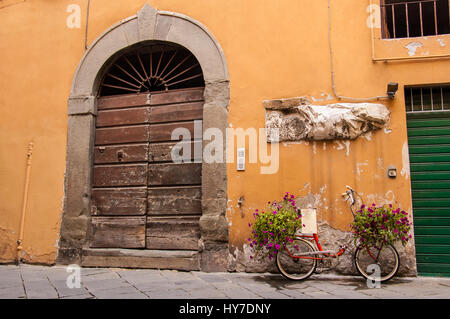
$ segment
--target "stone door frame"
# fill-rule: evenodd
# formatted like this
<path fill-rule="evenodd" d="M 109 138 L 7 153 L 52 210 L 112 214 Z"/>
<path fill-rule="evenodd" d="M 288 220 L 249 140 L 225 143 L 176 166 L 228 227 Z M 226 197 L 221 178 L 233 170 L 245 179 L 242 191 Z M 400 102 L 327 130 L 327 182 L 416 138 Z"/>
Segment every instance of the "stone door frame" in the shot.
<path fill-rule="evenodd" d="M 197 59 L 201 66 L 205 82 L 203 120 L 203 130 L 213 127 L 221 130 L 224 137 L 227 124 L 229 97 L 229 75 L 223 51 L 211 33 L 200 23 L 191 18 L 181 14 L 157 10 L 146 4 L 137 14 L 123 20 L 109 28 L 95 40 L 82 57 L 74 76 L 68 103 L 68 133 L 64 190 L 64 199 L 57 262 L 63 264 L 76 263 L 81 264 L 82 250 L 87 243 L 91 229 L 91 202 L 93 149 L 94 141 L 97 93 L 104 73 L 115 54 L 135 45 L 144 44 L 150 41 L 163 41 L 175 43 L 188 49 Z M 201 269 L 205 271 L 223 271 L 227 269 L 228 247 L 228 224 L 225 217 L 227 202 L 227 186 L 226 163 L 206 163 L 203 159 L 202 172 L 202 216 L 200 220 L 201 243 L 203 247 Z"/>

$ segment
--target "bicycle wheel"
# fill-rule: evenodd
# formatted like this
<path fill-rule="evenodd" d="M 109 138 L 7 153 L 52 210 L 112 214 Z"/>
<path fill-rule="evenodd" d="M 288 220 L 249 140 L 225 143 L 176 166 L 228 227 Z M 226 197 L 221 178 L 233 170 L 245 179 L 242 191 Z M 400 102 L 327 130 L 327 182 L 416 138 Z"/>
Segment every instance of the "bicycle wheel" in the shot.
<path fill-rule="evenodd" d="M 276 265 L 280 273 L 285 277 L 292 280 L 303 280 L 309 277 L 315 270 L 317 265 L 317 259 L 310 259 L 314 255 L 304 256 L 309 258 L 298 258 L 299 253 L 305 253 L 312 252 L 316 250 L 311 243 L 305 240 L 301 239 L 295 239 L 292 243 L 288 243 L 284 249 L 280 250 L 277 254 L 276 261 Z"/>
<path fill-rule="evenodd" d="M 374 247 L 358 246 L 355 252 L 355 264 L 358 271 L 364 278 L 375 281 L 385 282 L 394 277 L 399 269 L 400 263 L 400 259 L 397 251 L 393 245 L 385 245 L 380 248 Z"/>

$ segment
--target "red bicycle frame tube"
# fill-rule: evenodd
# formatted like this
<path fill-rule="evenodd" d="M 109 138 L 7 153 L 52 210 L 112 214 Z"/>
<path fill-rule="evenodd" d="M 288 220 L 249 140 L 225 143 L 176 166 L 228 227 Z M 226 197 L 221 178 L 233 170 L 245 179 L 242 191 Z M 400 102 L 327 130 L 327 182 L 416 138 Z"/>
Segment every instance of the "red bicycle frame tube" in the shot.
<path fill-rule="evenodd" d="M 295 256 L 291 254 L 287 248 L 286 249 L 287 251 L 289 256 L 293 258 L 302 259 L 306 259 L 323 260 L 324 258 L 328 258 L 330 257 L 335 258 L 342 255 L 345 251 L 345 248 L 341 248 L 336 254 L 337 255 L 331 254 L 326 254 L 322 255 L 325 257 L 321 257 L 301 256 Z M 318 235 L 314 233 L 315 234 L 309 235 L 297 235 L 296 238 L 300 238 L 302 239 L 309 238 L 311 242 L 315 242 L 316 245 L 318 249 L 318 251 L 324 251 L 319 241 Z"/>

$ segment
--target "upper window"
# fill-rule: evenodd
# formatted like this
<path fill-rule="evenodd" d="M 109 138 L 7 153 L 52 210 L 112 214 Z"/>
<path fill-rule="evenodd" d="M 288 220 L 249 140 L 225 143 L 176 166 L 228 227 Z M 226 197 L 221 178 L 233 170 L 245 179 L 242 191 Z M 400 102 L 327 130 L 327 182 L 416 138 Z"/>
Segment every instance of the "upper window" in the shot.
<path fill-rule="evenodd" d="M 428 36 L 450 33 L 449 6 L 449 0 L 381 0 L 382 30 L 383 38 L 402 38 Z"/>
<path fill-rule="evenodd" d="M 431 85 L 427 86 L 409 86 L 405 87 L 405 99 L 406 109 L 407 113 L 426 112 L 435 111 L 450 111 L 450 85 Z"/>

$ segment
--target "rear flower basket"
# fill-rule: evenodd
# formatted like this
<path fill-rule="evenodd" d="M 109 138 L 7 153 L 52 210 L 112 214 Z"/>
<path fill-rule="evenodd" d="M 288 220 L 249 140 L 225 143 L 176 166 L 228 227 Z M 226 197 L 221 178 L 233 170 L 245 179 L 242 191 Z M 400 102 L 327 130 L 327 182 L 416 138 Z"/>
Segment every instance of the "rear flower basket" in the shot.
<path fill-rule="evenodd" d="M 294 196 L 287 191 L 281 202 L 276 201 L 268 202 L 268 206 L 263 212 L 256 209 L 253 214 L 254 218 L 254 222 L 248 224 L 252 230 L 251 235 L 248 239 L 253 255 L 249 256 L 251 260 L 257 254 L 270 259 L 274 258 L 279 250 L 284 248 L 288 242 L 292 242 L 295 237 L 295 233 L 302 228 L 301 214 L 295 205 Z"/>
<path fill-rule="evenodd" d="M 411 229 L 411 224 L 408 219 L 408 213 L 398 208 L 394 209 L 392 205 L 387 205 L 377 206 L 373 204 L 367 208 L 364 204 L 356 213 L 354 220 L 351 225 L 352 231 L 355 237 L 355 244 L 359 243 L 364 245 L 381 247 L 381 245 L 388 245 L 400 241 L 405 246 L 411 237 L 409 233 Z"/>

